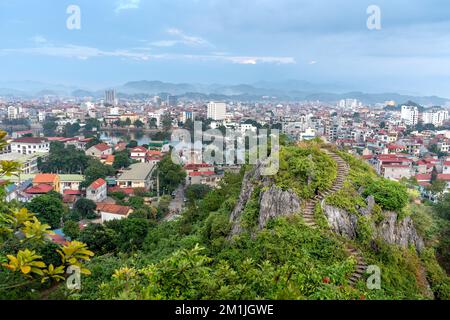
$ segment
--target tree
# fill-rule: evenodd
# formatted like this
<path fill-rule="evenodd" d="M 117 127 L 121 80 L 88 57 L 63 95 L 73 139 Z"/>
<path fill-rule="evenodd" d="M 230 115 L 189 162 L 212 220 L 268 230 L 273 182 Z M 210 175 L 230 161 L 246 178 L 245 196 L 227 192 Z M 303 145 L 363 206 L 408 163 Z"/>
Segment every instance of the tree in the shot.
<path fill-rule="evenodd" d="M 58 125 L 56 122 L 57 120 L 57 118 L 50 117 L 46 119 L 43 124 L 43 132 L 45 136 L 50 137 L 55 136 Z"/>
<path fill-rule="evenodd" d="M 368 196 L 372 195 L 375 199 L 376 203 L 380 205 L 384 209 L 394 211 L 398 211 L 405 207 L 408 202 L 409 197 L 407 192 L 406 187 L 396 182 L 385 179 L 381 179 L 379 180 L 375 180 L 370 183 L 364 191 L 364 196 Z"/>
<path fill-rule="evenodd" d="M 108 228 L 104 225 L 98 224 L 90 224 L 82 230 L 79 237 L 80 241 L 85 243 L 95 252 L 99 255 L 101 255 L 113 252 L 116 250 L 115 240 L 116 234 L 113 229 Z"/>
<path fill-rule="evenodd" d="M 189 201 L 193 202 L 193 201 L 202 199 L 212 190 L 209 186 L 201 184 L 194 184 L 189 186 L 188 186 L 186 190 L 186 196 Z"/>
<path fill-rule="evenodd" d="M 93 183 L 95 181 L 100 178 L 104 179 L 108 176 L 111 176 L 115 174 L 115 169 L 111 166 L 102 164 L 99 160 L 95 159 L 94 159 L 89 160 L 89 161 L 87 169 L 85 171 L 85 180 L 82 184 L 82 187 L 86 187 Z"/>
<path fill-rule="evenodd" d="M 162 122 L 163 130 L 166 132 L 170 131 L 172 127 L 172 120 L 171 116 L 169 112 L 165 112 L 162 118 Z"/>
<path fill-rule="evenodd" d="M 435 211 L 442 217 L 448 220 L 450 220 L 450 193 L 448 193 L 444 195 L 434 206 Z"/>
<path fill-rule="evenodd" d="M 128 219 L 115 220 L 107 222 L 105 225 L 107 228 L 111 229 L 115 232 L 114 243 L 120 251 L 125 252 L 136 251 L 142 249 L 143 244 L 149 229 L 150 225 L 149 221 L 145 219 L 132 219 L 128 218 Z"/>
<path fill-rule="evenodd" d="M 52 195 L 42 195 L 32 199 L 29 203 L 26 204 L 27 209 L 34 213 L 36 213 L 42 222 L 50 225 L 54 229 L 60 228 L 62 218 L 65 212 L 65 208 L 62 200 Z"/>
<path fill-rule="evenodd" d="M 72 240 L 76 239 L 79 237 L 80 233 L 80 228 L 78 222 L 72 221 L 67 221 L 64 225 L 63 230 L 64 234 Z"/>
<path fill-rule="evenodd" d="M 136 148 L 138 146 L 138 142 L 135 140 L 131 140 L 126 147 L 132 149 L 132 148 Z"/>
<path fill-rule="evenodd" d="M 134 125 L 136 128 L 140 128 L 144 127 L 144 123 L 140 120 L 139 119 L 135 121 Z"/>
<path fill-rule="evenodd" d="M 116 169 L 128 168 L 129 167 L 131 163 L 128 150 L 122 150 L 124 151 L 117 152 L 114 157 L 114 160 L 113 167 Z"/>
<path fill-rule="evenodd" d="M 150 129 L 155 128 L 155 130 L 158 126 L 157 125 L 157 119 L 153 118 L 151 118 L 149 122 L 149 127 Z"/>
<path fill-rule="evenodd" d="M 92 137 L 90 141 L 86 144 L 85 148 L 86 150 L 92 147 L 93 146 L 94 146 L 103 142 L 103 141 L 98 138 L 99 137 L 93 136 L 95 137 Z"/>
<path fill-rule="evenodd" d="M 84 219 L 95 219 L 97 216 L 96 211 L 95 213 L 96 207 L 96 203 L 93 201 L 85 198 L 81 198 L 75 202 L 73 209 L 79 213 L 83 220 Z"/>
<path fill-rule="evenodd" d="M 433 181 L 432 181 L 431 185 L 426 187 L 426 190 L 430 192 L 435 195 L 438 195 L 442 193 L 446 190 L 447 186 L 447 182 L 442 180 L 435 180 Z"/>
<path fill-rule="evenodd" d="M 88 167 L 89 158 L 82 150 L 78 150 L 74 145 L 66 146 L 61 142 L 55 141 L 50 143 L 50 151 L 48 157 L 44 160 L 39 163 L 38 166 L 41 171 L 45 173 L 56 173 L 67 174 L 82 173 Z"/>
<path fill-rule="evenodd" d="M 73 124 L 68 123 L 64 128 L 64 134 L 63 132 L 64 137 L 73 137 L 80 133 L 79 132 L 79 131 L 81 127 L 79 123 L 78 122 Z"/>
<path fill-rule="evenodd" d="M 171 159 L 170 154 L 161 160 L 158 164 L 158 170 L 155 172 L 159 172 L 160 186 L 161 190 L 167 194 L 171 194 L 179 185 L 184 180 L 186 176 L 186 172 L 184 171 L 183 167 L 179 165 L 174 163 Z"/>

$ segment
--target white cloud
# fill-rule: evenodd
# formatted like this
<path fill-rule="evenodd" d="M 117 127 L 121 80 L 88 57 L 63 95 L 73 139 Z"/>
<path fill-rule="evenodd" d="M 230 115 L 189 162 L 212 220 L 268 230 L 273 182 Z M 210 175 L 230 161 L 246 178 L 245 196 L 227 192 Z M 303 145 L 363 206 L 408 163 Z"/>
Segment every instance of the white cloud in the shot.
<path fill-rule="evenodd" d="M 309 62 L 309 65 L 314 65 L 318 63 L 317 61 L 313 60 Z"/>
<path fill-rule="evenodd" d="M 37 35 L 30 39 L 34 42 L 34 43 L 39 44 L 47 43 L 47 39 L 44 37 L 40 35 Z"/>
<path fill-rule="evenodd" d="M 181 44 L 192 47 L 215 47 L 205 39 L 197 36 L 188 35 L 180 29 L 174 28 L 170 28 L 166 30 L 167 34 L 177 39 L 172 39 L 157 41 L 150 43 L 150 45 L 158 47 L 171 47 L 176 45 Z"/>
<path fill-rule="evenodd" d="M 228 55 L 221 53 L 217 54 L 215 53 L 202 55 L 190 54 L 173 54 L 169 53 L 153 54 L 148 48 L 144 48 L 108 50 L 103 50 L 93 47 L 73 45 L 54 46 L 46 44 L 46 45 L 29 48 L 7 49 L 0 49 L 0 55 L 19 54 L 48 56 L 86 60 L 92 58 L 113 57 L 144 61 L 161 59 L 170 60 L 180 60 L 219 61 L 247 65 L 254 65 L 262 63 L 281 64 L 296 64 L 295 59 L 291 57 L 255 56 L 244 56 Z"/>
<path fill-rule="evenodd" d="M 140 5 L 140 1 L 142 0 L 118 0 L 116 3 L 116 5 L 115 12 L 118 13 L 123 10 L 138 9 Z"/>

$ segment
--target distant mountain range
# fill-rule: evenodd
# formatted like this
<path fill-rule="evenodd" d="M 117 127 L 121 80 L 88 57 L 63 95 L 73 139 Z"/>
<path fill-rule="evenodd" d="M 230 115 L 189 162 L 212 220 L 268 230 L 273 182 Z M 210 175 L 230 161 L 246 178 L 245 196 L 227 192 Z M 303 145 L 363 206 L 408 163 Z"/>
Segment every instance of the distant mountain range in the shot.
<path fill-rule="evenodd" d="M 143 80 L 128 82 L 115 88 L 120 98 L 148 98 L 158 94 L 163 98 L 169 95 L 175 95 L 183 98 L 209 100 L 225 100 L 238 99 L 242 101 L 255 101 L 260 100 L 264 97 L 287 101 L 292 100 L 301 100 L 333 102 L 346 98 L 357 99 L 367 104 L 381 103 L 390 99 L 400 103 L 411 100 L 423 105 L 450 105 L 450 99 L 434 96 L 414 96 L 395 93 L 367 93 L 356 91 L 349 91 L 345 86 L 337 84 L 316 84 L 299 80 L 290 80 L 279 82 L 262 81 L 251 84 L 240 84 L 236 85 L 173 83 Z M 56 85 L 31 81 L 23 82 L 0 82 L 0 96 L 7 97 L 39 97 L 51 95 L 66 97 L 73 97 L 80 98 L 84 97 L 103 98 L 104 90 L 91 91 L 73 86 Z"/>

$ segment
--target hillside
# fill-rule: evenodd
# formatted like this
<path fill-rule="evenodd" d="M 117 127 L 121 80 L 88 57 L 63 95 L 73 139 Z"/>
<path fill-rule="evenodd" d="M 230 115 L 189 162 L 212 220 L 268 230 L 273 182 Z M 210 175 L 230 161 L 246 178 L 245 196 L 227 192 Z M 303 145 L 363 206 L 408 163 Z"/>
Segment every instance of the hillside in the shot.
<path fill-rule="evenodd" d="M 418 206 L 409 201 L 413 198 L 402 185 L 382 179 L 365 163 L 341 151 L 314 142 L 299 146 L 286 146 L 282 148 L 279 173 L 274 177 L 260 177 L 258 166 L 243 168 L 240 174 L 226 174 L 219 188 L 192 202 L 180 220 L 152 225 L 133 252 L 126 250 L 96 252 L 96 257 L 86 266 L 93 274 L 84 279 L 81 293 L 68 298 L 86 299 L 375 299 L 450 299 L 449 279 L 436 260 L 433 247 L 429 244 L 429 227 L 419 222 Z M 107 245 L 108 234 L 114 230 L 102 227 L 93 233 L 90 239 L 83 239 L 94 252 Z M 381 269 L 381 290 L 369 290 L 366 285 L 367 269 L 371 264 Z M 58 291 L 54 295 L 67 297 L 66 293 Z M 137 225 L 139 219 L 132 217 L 133 224 Z"/>

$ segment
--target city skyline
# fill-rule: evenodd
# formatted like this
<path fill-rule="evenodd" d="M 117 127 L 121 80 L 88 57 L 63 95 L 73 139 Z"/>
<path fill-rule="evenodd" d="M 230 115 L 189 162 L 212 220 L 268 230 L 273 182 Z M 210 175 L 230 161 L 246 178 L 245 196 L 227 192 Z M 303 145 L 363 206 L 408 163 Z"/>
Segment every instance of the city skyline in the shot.
<path fill-rule="evenodd" d="M 394 3 L 386 1 L 347 1 L 337 7 L 325 1 L 310 3 L 303 1 L 168 1 L 163 3 L 143 0 L 97 1 L 93 3 L 84 0 L 52 2 L 47 0 L 36 3 L 21 0 L 17 1 L 0 1 L 1 28 L 0 35 L 3 40 L 0 50 L 2 72 L 1 83 L 27 80 L 95 88 L 99 89 L 142 79 L 172 82 L 239 84 L 256 82 L 262 80 L 279 82 L 289 79 L 298 79 L 318 83 L 330 83 L 353 90 L 369 92 L 397 92 L 406 94 L 450 96 L 449 87 L 450 82 L 445 72 L 450 66 L 449 28 L 450 20 L 445 14 L 449 4 L 441 0 L 424 2 L 416 1 L 398 1 Z M 367 8 L 375 3 L 381 10 L 381 30 L 367 29 Z M 80 29 L 69 29 L 66 22 L 74 12 L 67 9 L 74 4 L 80 8 Z"/>

